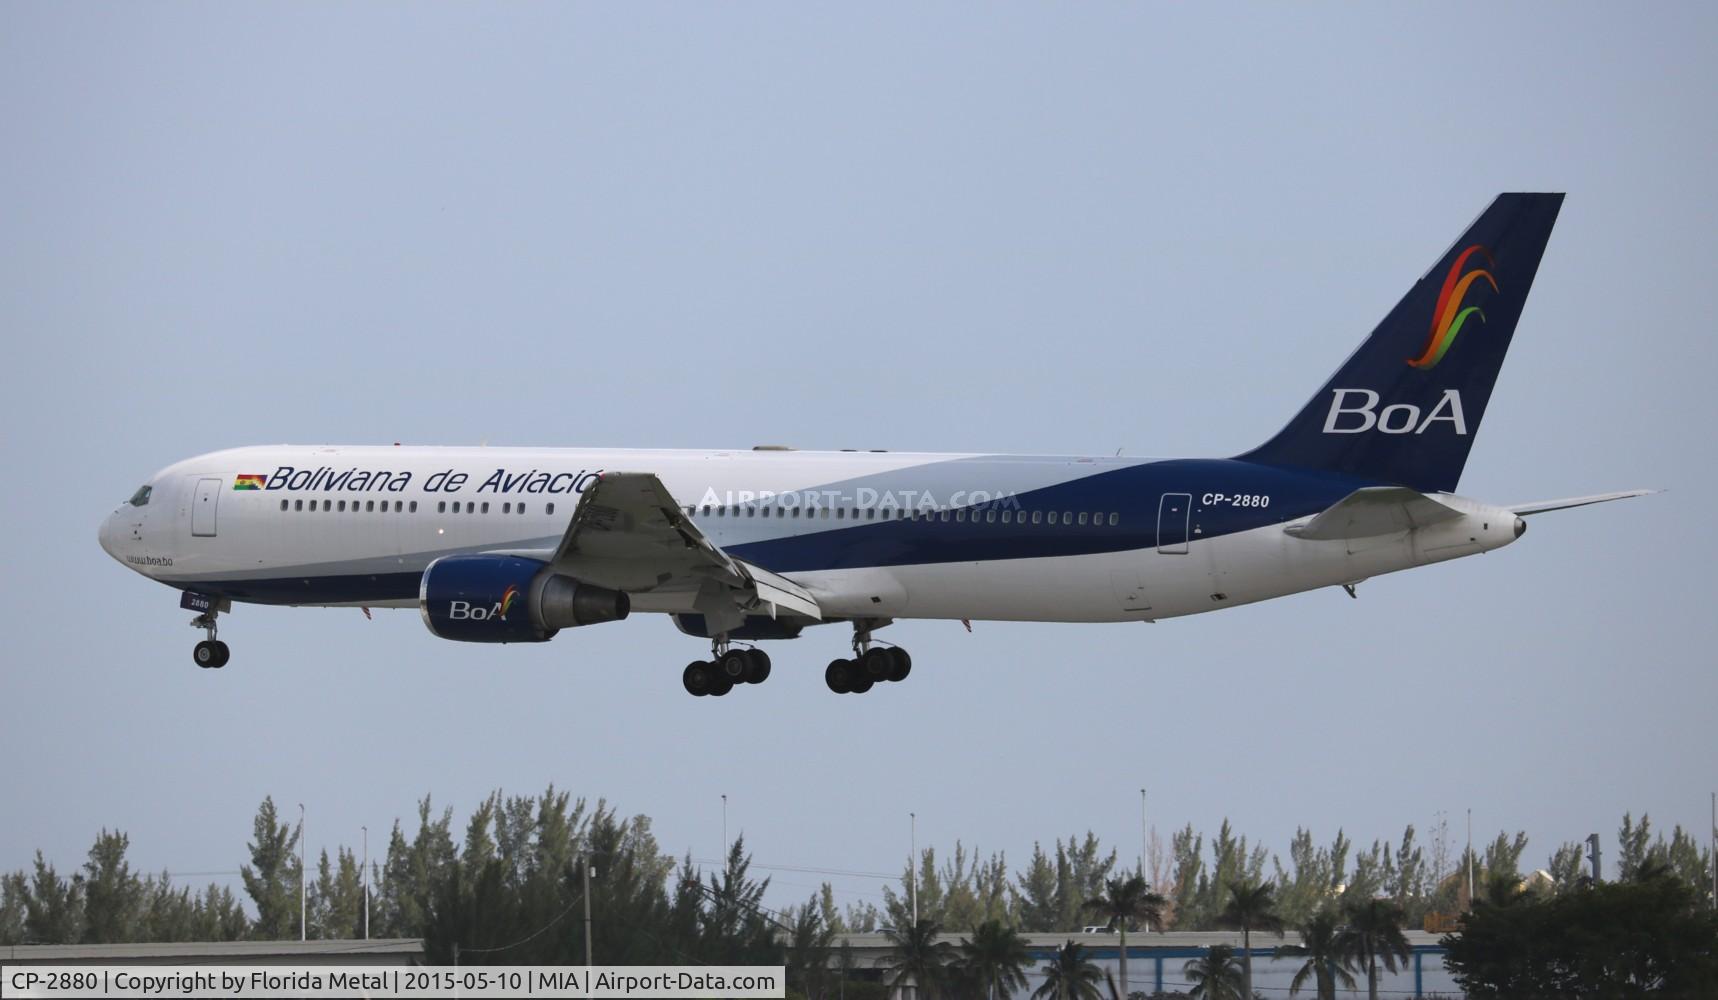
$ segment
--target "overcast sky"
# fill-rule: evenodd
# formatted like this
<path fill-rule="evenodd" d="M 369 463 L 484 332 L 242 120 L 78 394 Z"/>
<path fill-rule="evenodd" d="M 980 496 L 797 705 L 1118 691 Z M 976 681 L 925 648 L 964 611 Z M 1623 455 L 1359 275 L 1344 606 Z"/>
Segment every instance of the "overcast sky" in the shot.
<path fill-rule="evenodd" d="M 1704 832 L 1718 772 L 1713 431 L 1718 204 L 1713 109 L 1718 8 L 1706 5 L 984 5 L 81 6 L 0 6 L 0 317 L 5 461 L 0 869 L 23 867 L 38 846 L 69 870 L 103 826 L 130 831 L 135 865 L 186 872 L 236 870 L 260 799 L 307 804 L 310 849 L 378 841 L 428 791 L 463 817 L 492 788 L 531 794 L 553 784 L 651 816 L 666 850 L 712 859 L 721 851 L 721 802 L 764 864 L 897 872 L 916 810 L 920 845 L 978 844 L 1023 864 L 1034 842 L 1090 829 L 1135 857 L 1142 785 L 1158 828 L 1235 826 L 1282 853 L 1297 824 L 1367 842 L 1473 809 L 1476 838 L 1523 828 L 1536 866 L 1561 842 L 1603 832 L 1608 858 L 1625 809 Z M 222 625 L 234 659 L 222 672 L 197 670 L 177 595 L 113 563 L 95 543 L 98 521 L 164 464 L 218 447 L 285 442 L 839 448 L 1219 456 L 1246 450 L 1276 430 L 1499 190 L 1569 192 L 1461 490 L 1500 503 L 1645 486 L 1665 495 L 1543 517 L 1510 549 L 1366 583 L 1153 626 L 902 622 L 883 635 L 913 650 L 914 677 L 859 698 L 830 695 L 821 671 L 849 640 L 840 626 L 775 645 L 772 681 L 721 700 L 687 698 L 678 673 L 708 647 L 648 615 L 507 649 L 438 641 L 413 613 L 239 607 Z M 782 872 L 772 902 L 804 899 L 819 876 Z M 881 901 L 877 880 L 838 879 L 841 901 Z"/>

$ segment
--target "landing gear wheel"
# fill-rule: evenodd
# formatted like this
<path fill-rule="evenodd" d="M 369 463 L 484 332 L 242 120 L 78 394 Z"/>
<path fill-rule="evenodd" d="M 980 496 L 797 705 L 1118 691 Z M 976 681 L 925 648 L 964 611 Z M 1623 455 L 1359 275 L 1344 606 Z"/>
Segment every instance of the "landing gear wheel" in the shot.
<path fill-rule="evenodd" d="M 687 666 L 683 672 L 683 685 L 688 693 L 698 697 L 702 697 L 711 694 L 714 684 L 715 675 L 711 665 L 704 661 L 694 661 Z"/>
<path fill-rule="evenodd" d="M 853 684 L 855 679 L 853 665 L 850 661 L 843 659 L 837 659 L 830 662 L 826 670 L 825 677 L 826 684 L 832 692 L 839 694 L 849 693 L 853 689 Z"/>
<path fill-rule="evenodd" d="M 852 684 L 851 689 L 852 693 L 862 694 L 868 692 L 876 682 L 869 676 L 860 672 Z"/>
<path fill-rule="evenodd" d="M 910 673 L 912 665 L 911 658 L 907 651 L 897 646 L 888 649 L 892 664 L 888 679 L 892 682 L 903 681 Z"/>
<path fill-rule="evenodd" d="M 719 697 L 727 695 L 735 685 L 720 673 L 716 673 L 709 693 L 713 696 Z"/>
<path fill-rule="evenodd" d="M 859 662 L 863 675 L 872 682 L 887 680 L 894 669 L 894 662 L 888 650 L 880 646 L 873 646 L 861 655 Z"/>
<path fill-rule="evenodd" d="M 230 649 L 224 641 L 216 640 L 214 643 L 217 653 L 217 660 L 211 666 L 217 669 L 225 666 L 230 658 Z"/>
<path fill-rule="evenodd" d="M 745 649 L 730 649 L 720 655 L 716 663 L 718 673 L 731 685 L 745 682 L 752 662 Z"/>
<path fill-rule="evenodd" d="M 205 640 L 197 643 L 194 648 L 193 658 L 195 663 L 201 668 L 216 668 L 224 661 L 220 644 L 212 640 Z"/>
<path fill-rule="evenodd" d="M 760 684 L 769 677 L 771 670 L 771 663 L 768 654 L 760 649 L 755 648 L 745 651 L 749 662 L 745 677 L 745 682 L 751 684 Z"/>

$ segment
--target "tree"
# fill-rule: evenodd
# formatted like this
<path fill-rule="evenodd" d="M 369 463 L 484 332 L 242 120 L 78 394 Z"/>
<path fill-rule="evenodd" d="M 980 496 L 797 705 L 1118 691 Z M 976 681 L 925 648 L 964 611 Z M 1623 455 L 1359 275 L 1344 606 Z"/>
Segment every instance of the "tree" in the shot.
<path fill-rule="evenodd" d="M 84 925 L 82 939 L 85 943 L 117 943 L 135 940 L 144 897 L 144 884 L 131 870 L 125 857 L 129 844 L 127 835 L 118 831 L 110 833 L 104 828 L 91 848 L 84 869 Z"/>
<path fill-rule="evenodd" d="M 1241 956 L 1243 972 L 1243 997 L 1253 997 L 1250 937 L 1251 931 L 1256 928 L 1282 937 L 1284 923 L 1275 911 L 1274 889 L 1270 883 L 1249 884 L 1230 884 L 1228 905 L 1218 917 L 1220 926 L 1238 927 L 1243 933 L 1243 947 Z"/>
<path fill-rule="evenodd" d="M 885 973 L 885 982 L 897 988 L 909 982 L 915 989 L 915 998 L 935 997 L 945 983 L 947 969 L 955 958 L 953 945 L 939 940 L 941 928 L 935 921 L 921 918 L 917 923 L 905 928 L 890 928 L 883 933 L 891 948 Z"/>
<path fill-rule="evenodd" d="M 301 832 L 281 821 L 271 797 L 265 797 L 253 822 L 253 841 L 247 845 L 251 856 L 251 865 L 240 866 L 243 884 L 258 912 L 252 933 L 261 940 L 282 940 L 298 935 L 300 863 L 295 852 Z"/>
<path fill-rule="evenodd" d="M 979 925 L 959 948 L 961 964 L 984 990 L 989 1000 L 1010 995 L 1027 984 L 1025 970 L 1031 962 L 1025 940 L 1018 932 L 997 920 L 989 920 Z"/>
<path fill-rule="evenodd" d="M 1412 953 L 1402 930 L 1403 911 L 1389 900 L 1370 899 L 1349 904 L 1345 909 L 1348 922 L 1341 935 L 1342 949 L 1345 956 L 1367 973 L 1369 1000 L 1378 1000 L 1378 966 L 1381 959 L 1388 972 L 1398 972 L 1398 963 L 1405 965 Z"/>
<path fill-rule="evenodd" d="M 34 871 L 24 893 L 24 938 L 33 944 L 74 944 L 80 940 L 84 921 L 83 879 L 76 877 L 70 879 L 62 878 L 38 849 L 34 858 Z"/>
<path fill-rule="evenodd" d="M 1301 944 L 1282 946 L 1274 950 L 1274 958 L 1301 957 L 1307 959 L 1296 972 L 1290 984 L 1290 997 L 1297 995 L 1309 979 L 1313 980 L 1318 1000 L 1334 1000 L 1338 985 L 1349 991 L 1356 989 L 1355 980 L 1342 965 L 1343 959 L 1336 914 L 1327 908 L 1314 914 L 1299 929 Z"/>
<path fill-rule="evenodd" d="M 1617 865 L 1617 878 L 1622 881 L 1634 880 L 1640 867 L 1646 862 L 1650 846 L 1650 817 L 1644 813 L 1638 825 L 1633 822 L 1631 813 L 1625 812 L 1618 836 L 1619 850 Z"/>
<path fill-rule="evenodd" d="M 1055 959 L 1044 967 L 1045 982 L 1031 994 L 1033 1000 L 1104 1000 L 1100 984 L 1104 982 L 1103 974 L 1097 965 L 1088 959 L 1084 948 L 1070 939 L 1057 951 Z"/>
<path fill-rule="evenodd" d="M 1194 1000 L 1243 1000 L 1244 978 L 1243 970 L 1231 946 L 1219 944 L 1209 947 L 1205 956 L 1188 961 L 1183 968 L 1183 973 L 1191 987 L 1187 995 Z"/>
<path fill-rule="evenodd" d="M 1718 995 L 1718 916 L 1696 910 L 1693 894 L 1675 878 L 1661 876 L 1643 881 L 1605 883 L 1557 895 L 1545 901 L 1496 906 L 1481 902 L 1463 919 L 1460 932 L 1443 938 L 1448 964 L 1458 984 L 1472 1000 L 1501 1000 L 1518 997 L 1633 997 L 1651 995 L 1686 997 Z"/>
<path fill-rule="evenodd" d="M 823 901 L 815 896 L 791 915 L 788 921 L 790 932 L 784 960 L 789 986 L 799 990 L 812 1000 L 823 997 L 828 975 L 828 969 L 835 929 L 825 922 Z M 830 889 L 829 884 L 825 883 L 823 888 Z"/>
<path fill-rule="evenodd" d="M 1117 929 L 1120 936 L 1120 988 L 1125 997 L 1128 993 L 1127 958 L 1126 935 L 1130 925 L 1139 922 L 1151 929 L 1163 931 L 1162 912 L 1168 900 L 1151 890 L 1142 877 L 1136 876 L 1108 879 L 1103 892 L 1085 901 L 1082 909 L 1104 916 L 1109 925 Z"/>

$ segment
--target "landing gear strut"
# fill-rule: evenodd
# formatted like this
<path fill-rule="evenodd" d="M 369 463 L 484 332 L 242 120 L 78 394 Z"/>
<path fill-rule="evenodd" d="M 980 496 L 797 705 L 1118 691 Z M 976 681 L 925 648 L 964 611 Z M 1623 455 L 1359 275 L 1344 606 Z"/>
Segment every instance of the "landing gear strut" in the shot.
<path fill-rule="evenodd" d="M 212 607 L 190 623 L 193 628 L 203 628 L 208 638 L 195 644 L 193 656 L 194 661 L 200 668 L 213 669 L 224 667 L 230 658 L 230 651 L 227 644 L 217 639 L 217 611 Z"/>
<path fill-rule="evenodd" d="M 732 647 L 725 634 L 712 641 L 712 660 L 691 662 L 683 672 L 683 687 L 694 696 L 724 696 L 741 684 L 760 684 L 769 677 L 771 670 L 770 658 L 765 652 L 755 647 L 746 648 Z"/>
<path fill-rule="evenodd" d="M 877 683 L 902 681 L 910 674 L 912 663 L 910 655 L 901 646 L 875 644 L 870 632 L 890 623 L 888 619 L 861 619 L 854 622 L 853 659 L 833 659 L 826 669 L 825 677 L 826 685 L 835 693 L 866 693 Z"/>

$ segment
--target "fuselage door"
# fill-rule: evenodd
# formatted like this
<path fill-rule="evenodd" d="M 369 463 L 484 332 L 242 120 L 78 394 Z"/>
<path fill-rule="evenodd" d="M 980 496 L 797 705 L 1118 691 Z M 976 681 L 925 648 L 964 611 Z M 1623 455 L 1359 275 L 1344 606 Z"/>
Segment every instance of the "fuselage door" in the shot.
<path fill-rule="evenodd" d="M 1191 502 L 1191 495 L 1184 493 L 1166 493 L 1161 496 L 1158 517 L 1158 552 L 1165 554 L 1186 554 L 1188 549 Z"/>
<path fill-rule="evenodd" d="M 212 537 L 216 535 L 218 501 L 221 492 L 222 478 L 202 478 L 197 481 L 191 514 L 191 535 L 201 537 Z"/>

